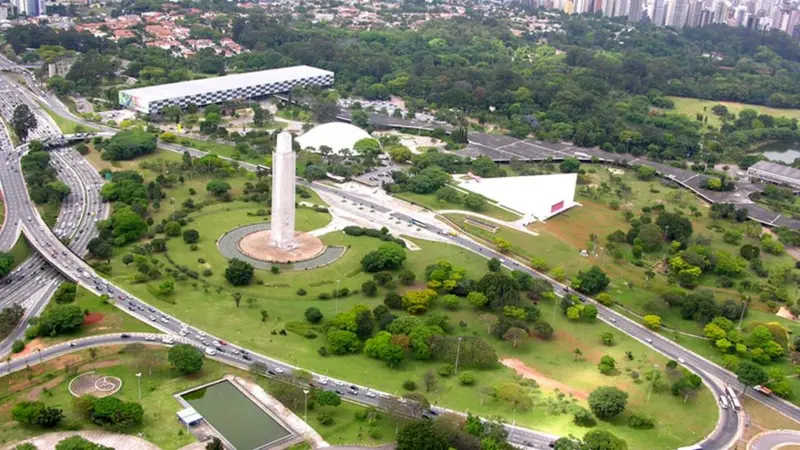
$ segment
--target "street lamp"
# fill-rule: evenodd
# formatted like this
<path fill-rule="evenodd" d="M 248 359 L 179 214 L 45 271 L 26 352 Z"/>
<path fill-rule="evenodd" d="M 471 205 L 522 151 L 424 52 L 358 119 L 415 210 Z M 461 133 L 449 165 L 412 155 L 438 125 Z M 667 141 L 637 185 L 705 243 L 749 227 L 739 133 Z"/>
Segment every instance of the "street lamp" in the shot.
<path fill-rule="evenodd" d="M 335 311 L 338 315 L 338 304 L 340 280 L 337 280 L 337 284 L 335 296 Z"/>
<path fill-rule="evenodd" d="M 141 403 L 141 395 L 142 397 L 141 390 L 141 381 L 142 373 L 140 372 L 138 373 L 136 373 L 135 376 L 137 377 L 138 387 L 138 398 L 140 405 Z"/>
<path fill-rule="evenodd" d="M 651 377 L 651 380 L 646 399 L 646 403 L 649 402 L 650 394 L 651 394 L 654 383 L 654 381 L 656 377 L 656 373 L 654 372 Z M 654 364 L 654 370 L 658 370 L 659 367 L 658 364 Z"/>
<path fill-rule="evenodd" d="M 458 335 L 457 340 L 458 342 L 457 347 L 457 351 L 455 365 L 455 372 L 457 375 L 458 371 L 459 362 L 460 350 L 460 346 L 463 339 L 463 337 Z"/>
<path fill-rule="evenodd" d="M 742 310 L 740 316 L 737 329 L 741 330 L 742 325 L 743 317 L 745 313 L 749 296 L 744 296 L 743 301 Z"/>
<path fill-rule="evenodd" d="M 308 395 L 310 391 L 307 389 L 303 389 L 304 396 L 305 400 L 304 405 L 304 421 L 307 422 L 307 405 Z"/>

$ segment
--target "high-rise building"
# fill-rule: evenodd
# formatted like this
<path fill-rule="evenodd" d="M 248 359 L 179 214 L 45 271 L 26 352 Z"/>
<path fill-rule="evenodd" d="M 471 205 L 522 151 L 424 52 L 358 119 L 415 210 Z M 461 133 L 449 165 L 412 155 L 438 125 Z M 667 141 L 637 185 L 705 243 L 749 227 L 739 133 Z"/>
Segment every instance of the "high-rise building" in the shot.
<path fill-rule="evenodd" d="M 652 23 L 657 26 L 663 26 L 665 22 L 665 5 L 664 0 L 654 0 L 653 12 L 652 17 Z"/>
<path fill-rule="evenodd" d="M 46 5 L 45 0 L 17 0 L 15 5 L 18 14 L 27 16 L 31 17 L 42 16 L 46 15 Z"/>
<path fill-rule="evenodd" d="M 686 27 L 696 27 L 700 26 L 701 18 L 701 14 L 703 10 L 703 4 L 702 0 L 689 0 L 689 4 L 687 16 Z"/>
<path fill-rule="evenodd" d="M 678 28 L 680 28 L 684 26 L 686 22 L 687 5 L 685 0 L 674 0 L 670 2 L 666 17 L 666 25 Z"/>
<path fill-rule="evenodd" d="M 642 20 L 642 0 L 630 0 L 630 6 L 628 14 L 628 20 L 632 22 L 638 22 Z"/>

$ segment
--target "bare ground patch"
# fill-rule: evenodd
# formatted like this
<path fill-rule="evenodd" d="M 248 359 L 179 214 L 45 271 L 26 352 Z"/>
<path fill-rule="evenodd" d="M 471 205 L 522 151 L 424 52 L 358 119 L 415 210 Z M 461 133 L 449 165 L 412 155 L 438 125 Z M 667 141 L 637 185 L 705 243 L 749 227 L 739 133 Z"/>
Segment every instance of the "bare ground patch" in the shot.
<path fill-rule="evenodd" d="M 515 358 L 505 358 L 500 360 L 503 365 L 512 369 L 519 375 L 525 378 L 535 380 L 541 388 L 553 390 L 557 389 L 566 394 L 570 394 L 582 401 L 586 401 L 588 397 L 588 393 L 571 387 L 559 381 L 550 378 L 542 374 L 536 370 L 528 366 L 520 360 Z"/>

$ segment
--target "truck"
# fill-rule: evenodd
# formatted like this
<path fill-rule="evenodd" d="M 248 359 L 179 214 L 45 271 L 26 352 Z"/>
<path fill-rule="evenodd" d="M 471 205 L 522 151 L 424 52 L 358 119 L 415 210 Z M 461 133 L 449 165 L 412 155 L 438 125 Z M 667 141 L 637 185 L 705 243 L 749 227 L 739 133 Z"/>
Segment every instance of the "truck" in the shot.
<path fill-rule="evenodd" d="M 760 385 L 757 385 L 752 388 L 756 391 L 766 396 L 770 396 L 772 395 L 772 391 L 768 388 L 764 386 Z"/>

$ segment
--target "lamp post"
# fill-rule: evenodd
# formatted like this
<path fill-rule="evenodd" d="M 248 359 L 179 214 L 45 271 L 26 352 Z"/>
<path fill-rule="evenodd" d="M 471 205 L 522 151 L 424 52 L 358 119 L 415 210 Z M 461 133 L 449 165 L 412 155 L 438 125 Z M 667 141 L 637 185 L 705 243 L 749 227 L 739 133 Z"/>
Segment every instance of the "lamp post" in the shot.
<path fill-rule="evenodd" d="M 743 301 L 742 310 L 740 316 L 740 318 L 738 324 L 737 329 L 741 330 L 744 313 L 745 313 L 749 296 L 744 296 Z"/>
<path fill-rule="evenodd" d="M 338 315 L 338 303 L 340 284 L 340 280 L 337 280 L 336 290 L 335 297 L 335 311 Z"/>
<path fill-rule="evenodd" d="M 458 342 L 457 347 L 457 351 L 455 365 L 455 372 L 457 375 L 458 371 L 460 353 L 460 346 L 463 339 L 463 337 L 458 335 L 457 340 Z"/>
<path fill-rule="evenodd" d="M 304 421 L 307 422 L 307 405 L 308 395 L 310 391 L 307 389 L 303 389 L 304 397 L 305 400 L 304 405 Z"/>
<path fill-rule="evenodd" d="M 140 405 L 141 403 L 141 395 L 142 397 L 141 390 L 141 381 L 142 373 L 140 372 L 136 374 L 138 386 L 138 398 Z"/>

